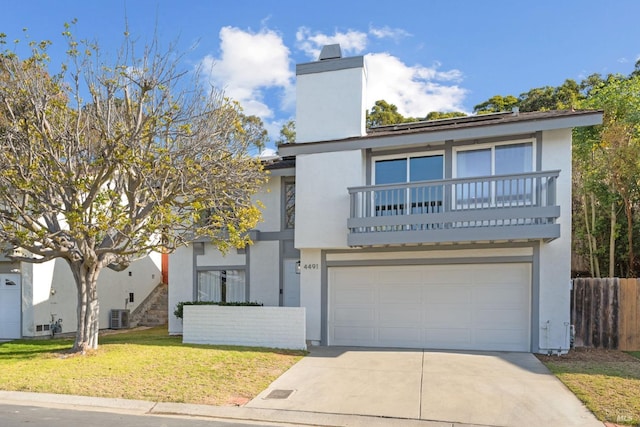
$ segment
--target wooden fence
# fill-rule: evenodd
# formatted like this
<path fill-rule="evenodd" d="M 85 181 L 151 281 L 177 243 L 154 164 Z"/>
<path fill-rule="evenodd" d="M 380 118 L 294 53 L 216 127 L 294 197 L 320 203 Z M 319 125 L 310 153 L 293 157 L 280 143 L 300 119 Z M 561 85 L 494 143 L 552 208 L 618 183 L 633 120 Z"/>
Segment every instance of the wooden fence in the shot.
<path fill-rule="evenodd" d="M 575 328 L 575 346 L 625 350 L 626 351 L 640 351 L 640 279 L 627 279 L 609 278 L 603 279 L 589 278 L 573 280 L 573 286 L 571 306 L 571 321 Z"/>

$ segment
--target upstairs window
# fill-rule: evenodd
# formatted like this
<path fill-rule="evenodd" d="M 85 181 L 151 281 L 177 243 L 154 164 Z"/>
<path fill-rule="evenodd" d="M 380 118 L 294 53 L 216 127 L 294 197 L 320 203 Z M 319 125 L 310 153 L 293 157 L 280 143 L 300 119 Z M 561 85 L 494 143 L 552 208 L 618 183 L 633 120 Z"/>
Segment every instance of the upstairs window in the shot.
<path fill-rule="evenodd" d="M 476 178 L 500 175 L 512 175 L 533 172 L 533 145 L 530 141 L 526 143 L 505 144 L 472 149 L 460 148 L 456 154 L 456 178 Z M 533 182 L 531 178 L 521 177 L 494 179 L 471 179 L 467 182 L 457 184 L 455 193 L 457 206 L 474 206 L 479 207 L 491 204 L 527 204 L 532 202 L 532 190 Z"/>
<path fill-rule="evenodd" d="M 525 143 L 498 145 L 480 149 L 460 149 L 457 153 L 457 177 L 461 178 L 524 173 L 533 171 L 533 150 L 532 143 Z"/>
<path fill-rule="evenodd" d="M 419 155 L 375 159 L 373 172 L 375 185 L 398 184 L 403 184 L 443 179 L 444 169 L 443 155 L 439 154 Z M 434 185 L 408 186 L 403 185 L 375 191 L 375 204 L 376 216 L 437 212 L 441 209 L 443 197 L 443 188 L 441 184 Z"/>
<path fill-rule="evenodd" d="M 295 181 L 285 181 L 284 186 L 284 198 L 283 202 L 284 218 L 284 229 L 291 229 L 295 228 Z"/>

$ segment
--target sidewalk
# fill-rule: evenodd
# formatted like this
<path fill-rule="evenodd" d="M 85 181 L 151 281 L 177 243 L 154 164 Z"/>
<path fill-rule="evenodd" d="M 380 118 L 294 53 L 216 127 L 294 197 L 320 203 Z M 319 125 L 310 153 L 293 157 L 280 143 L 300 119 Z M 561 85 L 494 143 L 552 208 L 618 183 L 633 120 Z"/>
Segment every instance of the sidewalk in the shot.
<path fill-rule="evenodd" d="M 226 407 L 203 405 L 168 403 L 106 398 L 98 398 L 81 396 L 5 391 L 0 391 L 0 404 L 15 404 L 29 406 L 47 407 L 74 410 L 83 410 L 141 415 L 161 415 L 200 417 L 231 421 L 249 421 L 274 423 L 278 425 L 322 426 L 352 426 L 357 427 L 361 426 L 418 427 L 491 427 L 485 425 L 465 424 L 434 421 L 322 413 L 285 410 L 261 409 L 242 407 Z"/>

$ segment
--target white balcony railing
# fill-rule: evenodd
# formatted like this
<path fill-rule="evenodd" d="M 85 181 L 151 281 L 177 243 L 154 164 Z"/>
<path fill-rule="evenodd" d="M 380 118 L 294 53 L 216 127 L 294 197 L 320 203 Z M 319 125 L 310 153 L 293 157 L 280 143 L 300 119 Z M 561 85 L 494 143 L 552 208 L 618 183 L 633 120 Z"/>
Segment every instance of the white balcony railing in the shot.
<path fill-rule="evenodd" d="M 349 235 L 349 244 L 353 246 L 381 244 L 516 239 L 551 239 L 559 237 L 559 226 L 554 222 L 561 212 L 556 203 L 556 182 L 560 171 L 547 171 L 516 174 L 416 182 L 401 184 L 368 186 L 349 188 L 351 211 L 348 221 Z"/>

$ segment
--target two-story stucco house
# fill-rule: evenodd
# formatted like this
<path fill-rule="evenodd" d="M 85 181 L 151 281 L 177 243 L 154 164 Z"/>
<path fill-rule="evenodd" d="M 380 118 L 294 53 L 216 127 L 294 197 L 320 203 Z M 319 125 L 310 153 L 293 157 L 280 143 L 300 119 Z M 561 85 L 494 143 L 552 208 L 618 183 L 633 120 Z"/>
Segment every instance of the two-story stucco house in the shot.
<path fill-rule="evenodd" d="M 444 349 L 566 352 L 570 341 L 571 185 L 571 128 L 602 123 L 602 112 L 590 111 L 509 112 L 366 129 L 366 70 L 364 57 L 341 58 L 339 45 L 326 46 L 318 61 L 297 65 L 296 143 L 279 146 L 280 160 L 268 165 L 272 177 L 259 198 L 265 204 L 264 221 L 254 233 L 254 246 L 224 256 L 205 242 L 181 249 L 170 258 L 170 312 L 177 302 L 197 299 L 261 301 L 266 305 L 299 305 L 306 308 L 306 335 L 311 344 Z M 170 333 L 180 333 L 181 325 L 178 319 L 170 318 Z"/>

